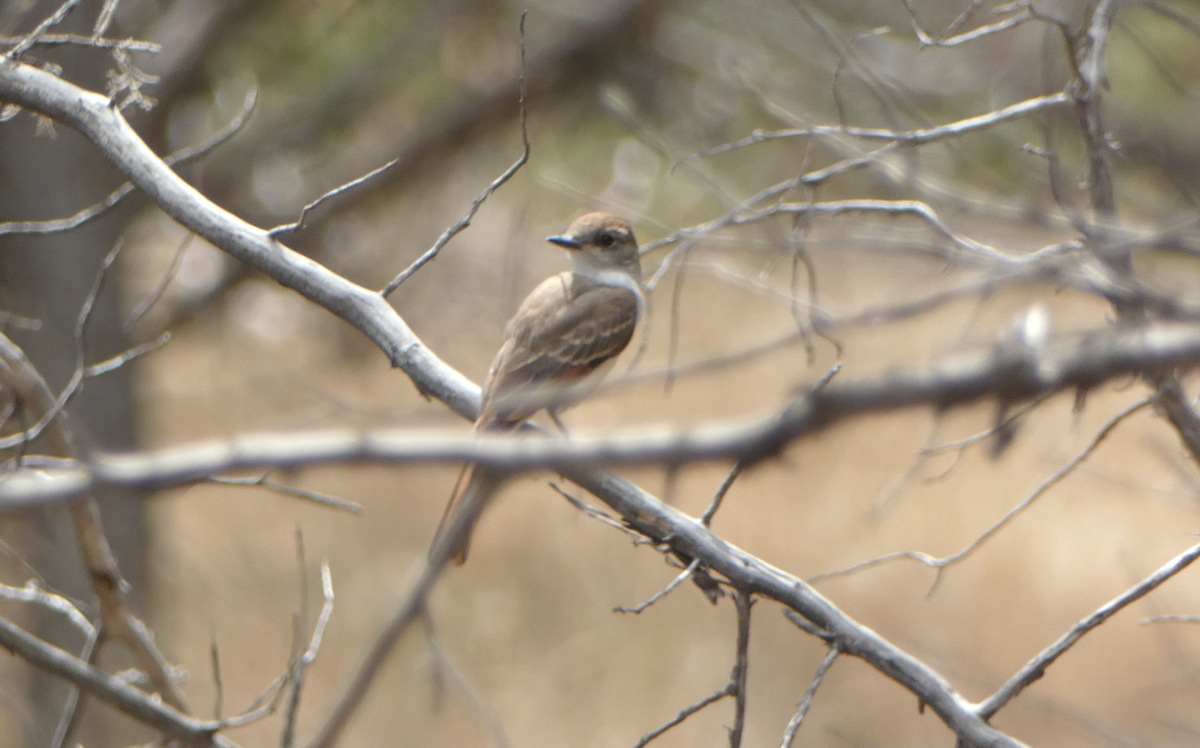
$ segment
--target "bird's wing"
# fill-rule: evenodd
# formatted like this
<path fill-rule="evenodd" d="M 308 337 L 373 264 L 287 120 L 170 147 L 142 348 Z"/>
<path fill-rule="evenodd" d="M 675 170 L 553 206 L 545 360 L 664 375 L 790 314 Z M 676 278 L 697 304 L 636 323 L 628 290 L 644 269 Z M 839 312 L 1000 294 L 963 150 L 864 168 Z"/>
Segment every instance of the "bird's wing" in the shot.
<path fill-rule="evenodd" d="M 528 417 L 541 408 L 569 404 L 575 399 L 560 389 L 592 374 L 600 365 L 619 354 L 631 340 L 638 319 L 638 297 L 628 288 L 590 285 L 578 290 L 571 287 L 572 280 L 565 274 L 547 280 L 528 297 L 506 330 L 506 343 L 495 360 L 486 390 L 490 422 L 510 424 Z"/>

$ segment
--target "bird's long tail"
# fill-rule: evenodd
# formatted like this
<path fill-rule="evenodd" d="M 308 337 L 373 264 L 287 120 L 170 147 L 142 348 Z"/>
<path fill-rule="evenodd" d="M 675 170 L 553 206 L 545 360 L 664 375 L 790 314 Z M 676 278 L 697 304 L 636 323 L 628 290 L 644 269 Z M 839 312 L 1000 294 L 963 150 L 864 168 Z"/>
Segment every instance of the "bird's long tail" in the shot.
<path fill-rule="evenodd" d="M 454 563 L 461 566 L 466 561 L 471 535 L 479 517 L 488 501 L 503 481 L 503 474 L 469 463 L 464 466 L 456 484 L 434 537 L 429 553 L 429 561 L 434 561 L 439 554 L 448 550 Z M 445 544 L 454 544 L 453 548 L 443 549 Z"/>

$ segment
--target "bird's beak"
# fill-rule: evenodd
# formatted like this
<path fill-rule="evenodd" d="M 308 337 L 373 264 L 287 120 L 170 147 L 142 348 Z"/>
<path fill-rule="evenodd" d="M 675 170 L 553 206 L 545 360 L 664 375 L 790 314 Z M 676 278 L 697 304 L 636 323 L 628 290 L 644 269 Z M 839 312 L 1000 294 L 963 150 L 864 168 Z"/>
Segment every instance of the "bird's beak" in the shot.
<path fill-rule="evenodd" d="M 547 241 L 567 249 L 576 250 L 581 249 L 583 245 L 579 242 L 567 236 L 552 236 L 547 238 Z"/>

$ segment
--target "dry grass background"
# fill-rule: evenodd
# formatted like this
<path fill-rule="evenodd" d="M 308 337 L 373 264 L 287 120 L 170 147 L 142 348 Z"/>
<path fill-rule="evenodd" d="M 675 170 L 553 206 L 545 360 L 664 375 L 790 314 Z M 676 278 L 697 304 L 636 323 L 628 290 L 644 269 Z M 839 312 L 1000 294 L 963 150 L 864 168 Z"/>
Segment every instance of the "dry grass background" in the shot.
<path fill-rule="evenodd" d="M 408 632 L 344 739 L 344 746 L 490 745 L 498 723 L 512 746 L 629 746 L 682 709 L 723 686 L 733 665 L 735 617 L 729 597 L 714 606 L 687 584 L 639 616 L 613 613 L 655 594 L 677 574 L 656 552 L 570 508 L 540 474 L 515 481 L 482 519 L 467 566 L 447 573 L 431 600 L 431 627 Z M 391 299 L 433 351 L 476 380 L 482 379 L 509 314 L 537 280 L 564 267 L 560 253 L 541 240 L 595 205 L 623 205 L 643 242 L 723 212 L 717 192 L 653 152 L 654 141 L 713 144 L 763 125 L 763 110 L 804 102 L 798 114 L 832 122 L 828 60 L 815 35 L 786 8 L 761 2 L 759 15 L 708 2 L 701 11 L 663 10 L 652 40 L 660 69 L 613 68 L 613 81 L 536 105 L 531 116 L 534 160 L 486 205 L 473 225 Z M 430 540 L 458 468 L 348 466 L 297 471 L 276 479 L 363 505 L 355 516 L 257 489 L 200 484 L 148 499 L 153 535 L 150 621 L 168 658 L 188 671 L 185 690 L 198 715 L 208 715 L 216 699 L 209 640 L 219 647 L 225 715 L 247 706 L 287 667 L 301 594 L 294 538 L 303 533 L 310 619 L 319 605 L 318 563 L 330 563 L 338 603 L 302 699 L 300 736 L 310 736 L 387 617 Z M 839 607 L 944 674 L 968 699 L 982 699 L 1067 628 L 1189 546 L 1200 517 L 1196 469 L 1165 421 L 1146 409 L 1121 426 L 1078 470 L 943 578 L 913 561 L 898 561 L 815 583 Z M 1138 381 L 1099 388 L 1077 412 L 1069 393 L 1051 399 L 1024 419 L 1011 446 L 995 459 L 985 444 L 919 461 L 921 448 L 964 438 L 994 425 L 994 403 L 937 414 L 921 409 L 847 421 L 804 440 L 738 479 L 712 526 L 723 538 L 804 579 L 904 549 L 944 556 L 963 549 L 1087 445 L 1104 422 L 1146 393 Z M 148 448 L 257 431 L 352 425 L 468 430 L 467 424 L 420 395 L 357 331 L 265 279 L 250 276 L 184 326 L 168 347 L 136 363 L 141 439 Z M 837 331 L 843 352 L 820 340 L 812 362 L 798 345 L 664 388 L 661 378 L 611 388 L 566 415 L 571 431 L 590 433 L 768 415 L 839 361 L 842 379 L 861 379 L 935 363 L 958 351 L 992 344 L 1035 302 L 1048 308 L 1054 335 L 1104 325 L 1111 311 L 1092 297 L 1032 284 L 956 302 L 913 320 Z M 1088 636 L 995 719 L 997 726 L 1033 746 L 1188 746 L 1199 741 L 1200 638 L 1187 624 L 1139 625 L 1143 616 L 1200 612 L 1195 570 L 1187 572 Z M 516 155 L 515 132 L 508 122 L 326 224 L 305 249 L 353 281 L 378 288 L 457 220 L 471 200 Z M 809 238 L 825 309 L 846 313 L 922 296 L 972 276 L 971 270 L 912 252 L 931 240 L 913 221 L 844 217 L 815 223 Z M 383 102 L 330 142 L 257 156 L 279 144 L 253 130 L 207 173 L 243 214 L 288 212 L 321 191 L 317 183 L 372 168 L 382 131 L 417 127 L 423 111 L 406 92 Z M 910 85 L 905 94 L 929 110 L 974 114 L 1035 89 L 1028 62 L 1044 63 L 1041 32 L 987 41 L 960 57 L 921 54 L 887 36 L 865 59 Z M 839 658 L 817 696 L 796 744 L 833 747 L 950 745 L 951 734 L 907 692 L 856 660 Z M 1030 209 L 1029 221 L 955 215 L 956 229 L 1005 249 L 1024 252 L 1064 238 L 1039 223 L 1043 164 L 1012 156 L 1037 129 L 1017 124 L 996 139 L 921 163 L 953 188 L 971 180 Z M 775 745 L 826 650 L 762 600 L 753 609 L 746 746 Z M 679 358 L 688 362 L 740 349 L 795 328 L 789 306 L 693 268 L 681 288 Z M 434 27 L 438 72 L 482 88 L 505 47 L 482 17 Z M 160 279 L 182 234 L 159 215 L 146 211 L 131 229 L 122 265 L 125 305 L 132 309 Z M 799 168 L 804 149 L 787 144 L 746 151 L 711 168 L 719 188 L 746 195 Z M 789 226 L 726 233 L 702 245 L 694 258 L 752 278 L 769 264 Z M 685 467 L 672 482 L 659 469 L 621 472 L 693 516 L 702 513 L 730 465 Z M 164 301 L 165 310 L 201 292 L 229 266 L 216 250 L 195 241 Z M 722 701 L 659 739 L 661 746 L 725 745 L 733 704 Z M 636 372 L 666 365 L 674 275 L 654 293 L 648 352 Z M 900 3 L 860 3 L 845 9 L 841 31 L 907 23 Z M 632 133 L 610 113 L 647 95 L 637 85 L 653 88 L 660 111 L 634 112 L 662 130 Z M 839 196 L 902 192 L 901 181 L 850 175 L 836 186 Z M 246 748 L 276 744 L 281 722 L 277 717 L 229 733 Z M 211 105 L 185 102 L 203 126 L 240 104 L 237 79 Z M 1152 262 L 1146 273 L 1174 287 L 1195 275 L 1194 260 Z M 281 123 L 302 96 L 273 98 L 266 73 L 260 122 Z M 1139 182 L 1122 196 L 1138 207 L 1160 198 L 1157 186 Z M 1124 66 L 1113 69 L 1114 100 L 1142 85 Z M 359 24 L 354 4 L 316 3 L 309 14 L 339 13 Z M 765 279 L 776 291 L 790 288 L 786 261 Z M 428 643 L 431 631 L 453 669 L 437 668 Z M 274 38 L 270 17 L 241 41 Z M 442 84 L 413 75 L 426 98 Z M 950 2 L 933 4 L 952 18 L 961 8 Z M 196 123 L 179 113 L 175 135 Z M 213 68 L 236 68 L 231 52 Z"/>
<path fill-rule="evenodd" d="M 655 552 L 576 512 L 546 485 L 549 476 L 530 476 L 509 487 L 483 520 L 468 565 L 447 575 L 431 601 L 433 627 L 455 675 L 438 679 L 424 629 L 409 632 L 346 738 L 354 745 L 490 743 L 490 715 L 495 715 L 512 745 L 626 745 L 724 683 L 732 666 L 734 615 L 729 598 L 713 606 L 688 584 L 638 617 L 611 612 L 650 597 L 676 574 Z M 287 481 L 364 505 L 359 517 L 251 489 L 196 485 L 153 500 L 156 631 L 168 655 L 189 670 L 188 695 L 202 714 L 215 699 L 208 652 L 211 630 L 220 648 L 226 712 L 248 703 L 286 666 L 300 591 L 293 536 L 300 527 L 308 555 L 309 600 L 317 600 L 315 564 L 330 560 L 338 604 L 305 693 L 300 734 L 313 729 L 402 591 L 408 572 L 424 552 L 458 469 L 359 467 L 299 471 Z M 1145 411 L 1120 428 L 1081 468 L 970 557 L 949 569 L 933 592 L 934 571 L 906 560 L 817 583 L 844 610 L 939 670 L 970 698 L 982 698 L 1075 622 L 1190 544 L 1198 514 L 1193 471 L 1164 421 Z M 850 421 L 796 444 L 780 458 L 738 479 L 713 527 L 726 539 L 803 578 L 904 549 L 946 556 L 963 548 L 1076 454 L 1114 413 L 1143 395 L 1135 381 L 1095 391 L 1077 414 L 1069 394 L 1055 397 L 1024 421 L 1011 448 L 992 460 L 985 444 L 915 464 L 920 449 L 988 429 L 996 412 L 989 403 L 940 415 L 920 410 Z M 408 382 L 345 327 L 286 292 L 252 279 L 225 304 L 142 365 L 146 444 L 159 445 L 247 430 L 303 428 L 345 423 L 467 429 L 440 406 L 423 402 Z M 571 429 L 585 432 L 768 415 L 838 359 L 846 379 L 934 363 L 961 349 L 992 343 L 1035 299 L 1048 306 L 1056 334 L 1102 324 L 1107 310 L 1093 300 L 1032 286 L 956 303 L 918 320 L 841 333 L 842 357 L 823 341 L 812 364 L 798 346 L 719 372 L 685 378 L 665 393 L 660 379 L 616 388 L 567 414 Z M 996 719 L 1000 727 L 1037 745 L 1186 744 L 1197 646 L 1185 625 L 1139 626 L 1141 616 L 1194 611 L 1200 602 L 1188 573 L 1092 634 Z M 481 377 L 514 301 L 539 278 L 562 267 L 558 251 L 539 242 L 571 216 L 511 219 L 522 212 L 502 195 L 456 245 L 400 293 L 400 307 L 430 346 L 473 377 Z M 920 715 L 913 697 L 860 663 L 843 658 L 834 666 L 802 731 L 803 744 L 920 746 L 951 739 L 934 715 Z M 870 241 L 873 232 L 912 226 L 843 221 L 810 237 L 826 305 L 838 312 L 921 295 L 962 278 L 941 263 L 891 253 Z M 754 607 L 747 745 L 776 741 L 825 650 L 784 620 L 774 603 Z M 683 286 L 680 360 L 697 360 L 774 337 L 792 326 L 788 306 L 693 270 Z M 701 514 L 729 465 L 702 465 L 682 470 L 670 495 L 676 507 Z M 664 745 L 723 744 L 732 704 L 722 702 L 661 739 Z M 671 276 L 657 292 L 644 371 L 665 365 Z M 697 256 L 751 275 L 771 257 L 752 240 L 739 252 L 715 251 Z M 441 214 L 393 219 L 409 235 L 431 236 L 454 215 L 448 205 Z M 275 741 L 279 724 L 270 720 L 232 735 L 246 746 Z M 659 496 L 668 489 L 661 470 L 626 471 Z M 375 207 L 381 224 L 405 208 Z M 476 331 L 462 329 L 475 313 L 487 320 Z M 1048 237 L 1025 229 L 1028 242 Z"/>

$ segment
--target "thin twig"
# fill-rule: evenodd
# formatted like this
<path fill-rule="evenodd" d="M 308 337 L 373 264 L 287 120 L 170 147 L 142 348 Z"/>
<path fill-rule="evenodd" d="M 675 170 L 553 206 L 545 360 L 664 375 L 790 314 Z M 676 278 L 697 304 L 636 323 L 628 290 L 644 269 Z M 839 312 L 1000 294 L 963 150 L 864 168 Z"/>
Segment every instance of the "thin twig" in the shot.
<path fill-rule="evenodd" d="M 750 634 L 751 611 L 754 601 L 749 592 L 739 589 L 734 597 L 737 614 L 736 663 L 731 676 L 731 684 L 734 688 L 735 704 L 735 717 L 734 724 L 729 733 L 729 748 L 740 748 L 744 730 L 747 699 L 747 685 L 749 661 L 748 653 Z"/>
<path fill-rule="evenodd" d="M 468 492 L 468 498 L 449 519 L 434 541 L 428 553 L 413 571 L 406 592 L 396 607 L 390 620 L 369 648 L 341 695 L 335 702 L 330 713 L 309 744 L 309 748 L 334 748 L 353 715 L 358 709 L 386 660 L 402 635 L 424 613 L 428 595 L 491 497 L 490 491 Z M 502 473 L 498 473 L 491 490 L 498 490 L 507 477 Z"/>
<path fill-rule="evenodd" d="M 71 45 L 103 49 L 118 49 L 135 52 L 159 53 L 162 49 L 161 45 L 154 42 L 134 39 L 119 39 L 72 34 L 44 34 L 35 42 L 35 46 Z M 28 37 L 20 37 L 0 36 L 0 46 L 18 45 L 24 42 Z"/>
<path fill-rule="evenodd" d="M 830 136 L 851 137 L 866 140 L 890 141 L 906 145 L 918 145 L 982 130 L 1040 111 L 1070 104 L 1072 99 L 1066 92 L 1031 98 L 984 114 L 938 126 L 907 131 L 871 128 L 832 126 L 820 126 L 772 131 L 756 131 L 748 137 L 689 156 L 686 160 L 705 158 L 769 141 L 789 138 Z"/>
<path fill-rule="evenodd" d="M 362 506 L 356 503 L 335 498 L 326 494 L 284 485 L 268 479 L 269 472 L 255 478 L 238 478 L 211 476 L 204 478 L 208 482 L 223 485 L 253 487 L 262 487 L 281 494 L 307 500 L 328 507 L 358 514 L 362 512 Z"/>
<path fill-rule="evenodd" d="M 57 420 L 66 406 L 80 390 L 88 369 L 84 363 L 86 356 L 86 332 L 93 308 L 109 271 L 124 246 L 124 240 L 119 238 L 112 248 L 102 261 L 77 315 L 74 334 L 76 357 L 75 368 L 70 379 L 52 405 L 39 419 L 35 425 L 27 430 L 0 440 L 0 449 L 5 449 L 26 444 L 37 439 L 46 428 Z"/>
<path fill-rule="evenodd" d="M 290 748 L 294 745 L 295 729 L 301 695 L 307 671 L 317 657 L 326 628 L 333 611 L 334 601 L 334 593 L 329 562 L 323 562 L 321 569 L 322 593 L 324 602 L 307 649 L 297 661 L 293 668 L 291 696 L 285 716 L 285 727 L 281 742 L 282 748 Z"/>
<path fill-rule="evenodd" d="M 185 252 L 196 235 L 186 230 L 184 236 L 176 248 L 169 266 L 154 289 L 135 307 L 126 320 L 123 326 L 124 331 L 130 331 L 135 323 L 139 320 L 159 301 L 174 278 L 181 264 Z"/>
<path fill-rule="evenodd" d="M 38 42 L 47 31 L 62 22 L 71 11 L 79 4 L 82 0 L 66 0 L 55 13 L 46 18 L 15 47 L 4 55 L 12 61 L 18 60 L 27 51 Z"/>
<path fill-rule="evenodd" d="M 952 36 L 944 36 L 936 39 L 931 37 L 918 25 L 915 16 L 911 16 L 914 31 L 922 47 L 955 47 L 1014 28 L 1028 21 L 1042 19 L 1038 16 L 1025 4 L 1020 12 L 1000 21 L 975 28 L 970 31 Z M 977 2 L 965 11 L 964 15 L 976 6 Z M 906 4 L 911 8 L 911 0 L 906 0 Z M 955 28 L 955 23 L 950 28 Z M 1008 7 L 1015 10 L 1013 6 Z"/>
<path fill-rule="evenodd" d="M 0 599 L 23 602 L 32 602 L 65 616 L 74 627 L 90 638 L 95 635 L 95 627 L 81 611 L 69 600 L 62 596 L 45 590 L 37 580 L 31 579 L 21 588 L 0 584 Z"/>
<path fill-rule="evenodd" d="M 681 723 L 693 714 L 703 709 L 709 705 L 723 698 L 734 695 L 736 689 L 735 684 L 729 683 L 719 691 L 684 709 L 674 718 L 658 728 L 645 735 L 635 744 L 634 748 L 641 748 L 664 733 Z"/>
<path fill-rule="evenodd" d="M 215 722 L 191 718 L 164 703 L 162 699 L 148 694 L 64 651 L 46 643 L 0 618 L 0 645 L 35 666 L 77 685 L 83 690 L 109 704 L 136 720 L 188 743 L 206 748 L 212 746 L 219 748 L 234 745 L 214 732 L 221 726 Z"/>
<path fill-rule="evenodd" d="M 1012 509 L 962 550 L 949 556 L 938 558 L 922 552 L 906 551 L 889 554 L 857 564 L 847 568 L 810 577 L 807 581 L 812 582 L 853 573 L 899 559 L 912 559 L 936 569 L 936 575 L 928 594 L 932 594 L 940 583 L 945 569 L 970 555 L 1031 505 L 1047 491 L 1074 471 L 1083 461 L 1087 459 L 1114 429 L 1127 418 L 1154 403 L 1154 398 L 1148 398 L 1134 404 L 1119 413 L 1101 428 L 1086 447 L 1063 467 L 1037 487 L 1026 499 Z"/>
<path fill-rule="evenodd" d="M 632 608 L 628 608 L 620 606 L 614 607 L 613 611 L 619 613 L 628 613 L 639 614 L 663 598 L 691 576 L 700 567 L 700 560 L 696 558 L 678 575 L 663 589 L 642 603 Z"/>
<path fill-rule="evenodd" d="M 223 707 L 224 695 L 219 654 L 215 628 L 210 626 L 210 660 L 214 686 L 214 719 L 220 723 L 223 719 Z"/>
<path fill-rule="evenodd" d="M 267 231 L 268 235 L 273 238 L 283 233 L 298 231 L 304 227 L 308 213 L 327 201 L 359 186 L 386 172 L 398 163 L 399 159 L 394 159 L 364 175 L 328 191 L 302 208 L 296 222 L 279 225 Z"/>
<path fill-rule="evenodd" d="M 240 715 L 226 719 L 220 722 L 220 729 L 242 726 L 256 721 L 275 713 L 286 692 L 285 686 L 290 682 L 290 670 L 286 670 L 273 681 L 261 695 Z"/>
<path fill-rule="evenodd" d="M 468 679 L 454 663 L 440 646 L 432 623 L 426 614 L 425 621 L 429 651 L 436 677 L 439 681 L 453 680 L 459 689 L 467 698 L 476 714 L 487 726 L 497 748 L 509 748 L 510 744 L 501 719 L 497 713 L 471 685 Z"/>
<path fill-rule="evenodd" d="M 149 353 L 155 351 L 169 343 L 174 338 L 170 332 L 163 332 L 157 338 L 129 349 L 109 359 L 85 367 L 83 371 L 84 378 L 96 377 L 118 369 L 133 360 Z"/>
<path fill-rule="evenodd" d="M 802 723 L 822 682 L 825 675 L 841 652 L 838 646 L 834 643 L 830 648 L 826 656 L 817 668 L 812 681 L 798 705 L 797 710 L 784 731 L 781 748 L 791 748 L 795 735 Z"/>
<path fill-rule="evenodd" d="M 1168 615 L 1162 615 L 1141 620 L 1139 623 L 1144 625 L 1153 623 L 1168 622 L 1200 623 L 1200 616 Z"/>
<path fill-rule="evenodd" d="M 113 208 L 134 190 L 133 182 L 125 182 L 113 191 L 104 199 L 68 217 L 41 221 L 24 221 L 0 222 L 0 235 L 33 233 L 38 234 L 55 233 L 73 229 L 106 213 Z M 238 115 L 224 128 L 200 144 L 183 148 L 163 158 L 163 162 L 172 166 L 183 166 L 211 152 L 237 134 L 244 126 L 255 107 L 257 100 L 257 90 L 250 90 Z"/>
<path fill-rule="evenodd" d="M 41 329 L 42 321 L 38 319 L 26 317 L 5 311 L 0 311 L 0 326 L 8 326 L 20 330 L 36 331 Z"/>
<path fill-rule="evenodd" d="M 65 704 L 50 745 L 53 748 L 65 748 L 75 733 L 82 719 L 85 696 L 77 685 L 71 684 Z M 80 655 L 81 659 L 90 665 L 95 666 L 98 662 L 104 639 L 104 634 L 102 626 L 95 626 L 91 632 Z"/>
<path fill-rule="evenodd" d="M 528 11 L 523 11 L 519 22 L 520 44 L 520 70 L 518 108 L 519 125 L 522 137 L 523 149 L 522 155 L 475 199 L 466 215 L 457 223 L 445 231 L 431 248 L 401 272 L 380 291 L 380 295 L 386 299 L 405 281 L 438 255 L 442 248 L 455 236 L 469 226 L 476 213 L 487 199 L 506 182 L 528 161 L 531 151 L 526 122 L 526 64 L 525 41 L 525 22 Z"/>
<path fill-rule="evenodd" d="M 784 609 L 783 614 L 787 620 L 805 632 L 828 643 L 833 643 L 835 640 L 831 633 L 820 628 L 800 616 L 792 610 Z"/>
<path fill-rule="evenodd" d="M 93 27 L 93 37 L 99 37 L 107 31 L 116 13 L 120 0 L 105 0 Z"/>
<path fill-rule="evenodd" d="M 582 512 L 587 516 L 600 522 L 623 532 L 633 538 L 636 544 L 641 544 L 649 542 L 644 536 L 638 533 L 606 512 L 595 508 L 582 501 L 565 490 L 552 480 L 548 485 L 566 499 L 573 507 Z"/>
<path fill-rule="evenodd" d="M 700 522 L 706 527 L 710 525 L 715 514 L 719 509 L 726 494 L 734 482 L 741 474 L 743 466 L 739 460 L 735 465 L 719 487 L 713 498 L 711 503 L 702 516 Z"/>
<path fill-rule="evenodd" d="M 1200 557 L 1200 543 L 1173 559 L 1147 578 L 1076 624 L 1056 642 L 1031 660 L 1016 674 L 991 696 L 976 707 L 975 712 L 985 719 L 990 719 L 1004 706 L 1029 685 L 1044 675 L 1046 669 L 1086 634 L 1129 605 L 1147 594 L 1180 572 Z"/>

